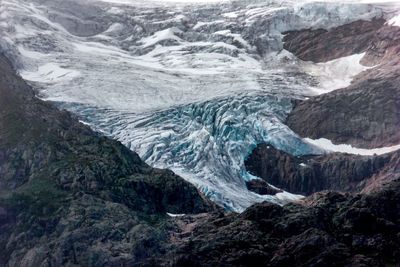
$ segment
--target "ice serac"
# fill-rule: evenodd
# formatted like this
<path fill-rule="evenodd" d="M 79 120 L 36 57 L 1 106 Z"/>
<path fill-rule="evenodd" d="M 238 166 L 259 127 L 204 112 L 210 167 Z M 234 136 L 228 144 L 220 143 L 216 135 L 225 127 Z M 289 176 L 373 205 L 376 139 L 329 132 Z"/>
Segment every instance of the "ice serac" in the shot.
<path fill-rule="evenodd" d="M 267 1 L 248 1 L 197 6 L 171 5 L 142 1 L 44 1 L 3 0 L 0 9 L 1 49 L 10 57 L 22 76 L 38 89 L 41 98 L 57 102 L 62 107 L 74 112 L 93 128 L 121 141 L 153 166 L 170 168 L 197 186 L 213 200 L 231 210 L 240 211 L 253 203 L 265 200 L 284 204 L 286 195 L 262 196 L 247 190 L 245 181 L 253 178 L 244 169 L 244 159 L 253 147 L 260 142 L 269 142 L 278 148 L 295 155 L 322 153 L 322 150 L 305 142 L 284 125 L 283 121 L 290 110 L 292 98 L 301 99 L 329 89 L 326 85 L 331 84 L 322 73 L 330 73 L 330 66 L 304 62 L 283 49 L 282 33 L 304 28 L 327 29 L 358 20 L 371 20 L 385 15 L 381 8 L 373 5 L 359 4 Z M 345 60 L 341 63 L 354 65 L 354 60 Z M 351 76 L 363 70 L 358 67 Z"/>

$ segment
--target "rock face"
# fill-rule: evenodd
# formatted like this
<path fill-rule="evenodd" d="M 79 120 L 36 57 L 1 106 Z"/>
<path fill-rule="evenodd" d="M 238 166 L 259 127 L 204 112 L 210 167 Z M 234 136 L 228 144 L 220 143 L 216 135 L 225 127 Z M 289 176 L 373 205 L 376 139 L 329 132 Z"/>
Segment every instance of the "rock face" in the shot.
<path fill-rule="evenodd" d="M 246 185 L 249 190 L 261 195 L 274 195 L 284 191 L 276 189 L 271 186 L 265 181 L 261 179 L 252 179 L 254 180 L 246 181 Z"/>
<path fill-rule="evenodd" d="M 364 156 L 336 153 L 324 155 L 313 156 L 313 155 L 297 157 L 276 149 L 273 146 L 265 144 L 259 144 L 246 160 L 245 164 L 248 171 L 273 185 L 290 192 L 300 194 L 307 195 L 324 190 L 335 190 L 345 192 L 359 192 L 363 190 L 366 185 L 370 183 L 369 179 L 392 166 L 395 158 L 400 158 L 400 153 L 387 154 L 379 156 Z"/>
<path fill-rule="evenodd" d="M 288 49 L 303 59 L 319 62 L 360 52 L 367 52 L 362 62 L 367 65 L 374 65 L 379 64 L 379 66 L 366 71 L 357 76 L 349 87 L 326 94 L 310 98 L 309 100 L 297 103 L 287 119 L 287 125 L 297 133 L 305 137 L 318 138 L 325 137 L 336 143 L 347 143 L 366 148 L 396 145 L 400 143 L 400 27 L 382 26 L 381 20 L 369 22 L 358 22 L 320 33 L 320 31 L 305 31 L 289 33 L 285 38 L 289 41 L 286 45 Z M 348 30 L 355 33 L 354 38 L 344 38 L 343 41 L 339 41 L 342 32 Z M 295 47 L 295 43 L 306 38 L 309 40 L 304 47 Z M 326 54 L 329 48 L 332 44 L 336 44 L 335 48 L 332 53 Z"/>
<path fill-rule="evenodd" d="M 320 29 L 316 30 L 307 30 L 286 32 L 283 40 L 285 49 L 293 53 L 302 60 L 317 62 L 326 62 L 338 58 L 364 52 L 368 49 L 372 39 L 374 38 L 377 31 L 384 25 L 385 21 L 384 19 L 375 19 L 371 21 L 365 21 L 361 20 L 329 30 Z"/>
<path fill-rule="evenodd" d="M 335 91 L 325 95 L 318 96 L 297 104 L 287 119 L 287 125 L 297 133 L 304 137 L 318 138 L 325 137 L 337 143 L 352 144 L 359 147 L 382 147 L 400 144 L 400 71 L 398 71 L 389 79 L 382 79 L 381 77 L 373 76 L 370 72 L 370 78 L 356 83 L 347 88 Z"/>
<path fill-rule="evenodd" d="M 400 185 L 398 180 L 377 194 L 353 196 L 330 192 L 320 193 L 308 198 L 301 204 L 292 204 L 282 207 L 267 203 L 256 204 L 240 215 L 218 216 L 210 216 L 200 220 L 191 232 L 185 236 L 177 239 L 165 258 L 157 259 L 167 266 L 347 266 L 383 266 L 398 264 L 400 259 L 400 234 L 399 215 Z M 184 224 L 182 230 L 193 224 L 184 219 L 176 219 Z"/>
<path fill-rule="evenodd" d="M 120 143 L 98 135 L 72 117 L 67 112 L 59 111 L 50 104 L 35 98 L 31 88 L 15 74 L 9 63 L 4 57 L 0 57 L 0 266 L 38 266 L 47 265 L 120 266 L 131 262 L 138 263 L 157 252 L 166 241 L 167 231 L 171 224 L 165 213 L 198 213 L 214 210 L 214 205 L 203 199 L 196 188 L 170 171 L 154 169 L 142 162 L 138 156 Z"/>

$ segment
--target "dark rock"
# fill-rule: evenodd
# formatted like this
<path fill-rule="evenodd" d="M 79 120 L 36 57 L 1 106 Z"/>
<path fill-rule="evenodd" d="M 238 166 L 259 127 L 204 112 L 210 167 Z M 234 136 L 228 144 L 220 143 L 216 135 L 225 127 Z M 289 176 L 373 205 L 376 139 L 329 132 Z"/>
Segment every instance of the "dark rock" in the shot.
<path fill-rule="evenodd" d="M 258 221 L 263 220 L 272 219 L 276 217 L 280 216 L 283 214 L 283 210 L 280 206 L 266 202 L 256 204 L 250 207 L 245 211 L 241 214 L 241 217 L 246 220 Z"/>
<path fill-rule="evenodd" d="M 276 189 L 271 186 L 266 182 L 264 180 L 258 179 L 252 179 L 254 180 L 246 181 L 246 183 L 247 189 L 261 195 L 274 195 L 278 193 L 283 192 L 282 190 Z"/>
<path fill-rule="evenodd" d="M 293 53 L 302 60 L 317 62 L 326 62 L 334 59 L 364 52 L 369 48 L 370 42 L 375 36 L 376 32 L 384 25 L 385 21 L 384 19 L 375 19 L 371 21 L 366 21 L 360 20 L 328 30 L 319 29 L 315 30 L 306 30 L 286 32 L 283 40 L 285 49 Z"/>
<path fill-rule="evenodd" d="M 296 105 L 289 115 L 286 122 L 289 127 L 303 137 L 318 138 L 327 138 L 338 144 L 342 143 L 369 148 L 395 145 L 400 144 L 400 68 L 396 71 L 393 69 L 390 77 L 384 78 L 380 77 L 373 70 L 365 74 L 365 80 L 355 81 L 350 87 L 331 92 L 331 93 L 313 97 Z"/>
<path fill-rule="evenodd" d="M 321 265 L 330 266 L 342 266 L 346 264 L 348 260 L 347 259 L 350 255 L 349 249 L 343 244 L 342 244 L 326 232 L 313 228 L 311 228 L 299 235 L 294 236 L 281 244 L 271 260 L 270 266 L 293 266 L 298 264 L 301 266 L 317 266 Z"/>
<path fill-rule="evenodd" d="M 308 156 L 302 156 L 296 157 L 282 151 L 275 149 L 273 146 L 265 144 L 259 144 L 245 161 L 246 168 L 249 172 L 263 179 L 267 182 L 289 192 L 307 195 L 324 190 L 335 190 L 347 192 L 359 192 L 364 188 L 368 180 L 378 172 L 389 166 L 389 163 L 393 155 L 389 154 L 378 156 L 364 156 L 336 153 L 324 155 Z"/>
<path fill-rule="evenodd" d="M 320 193 L 306 199 L 303 204 L 292 204 L 281 207 L 270 203 L 255 204 L 240 215 L 226 215 L 222 218 L 211 214 L 198 223 L 189 237 L 175 243 L 164 256 L 155 258 L 164 266 L 252 266 L 256 265 L 271 266 L 356 266 L 374 266 L 395 265 L 400 263 L 398 256 L 400 241 L 398 233 L 400 229 L 399 221 L 400 201 L 400 180 L 392 183 L 378 193 L 367 195 L 345 195 L 332 192 Z M 386 224 L 389 228 L 381 227 Z"/>

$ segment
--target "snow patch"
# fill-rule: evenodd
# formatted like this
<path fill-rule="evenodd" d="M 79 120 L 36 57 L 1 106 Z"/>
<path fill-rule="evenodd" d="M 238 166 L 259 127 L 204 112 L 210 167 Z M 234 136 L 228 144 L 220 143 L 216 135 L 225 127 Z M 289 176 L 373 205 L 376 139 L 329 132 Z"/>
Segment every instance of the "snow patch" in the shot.
<path fill-rule="evenodd" d="M 230 30 L 222 30 L 220 31 L 214 32 L 213 35 L 220 35 L 230 37 L 235 41 L 239 43 L 244 47 L 249 48 L 251 47 L 247 41 L 242 38 L 241 34 L 233 33 L 232 34 Z"/>
<path fill-rule="evenodd" d="M 392 152 L 400 149 L 400 145 L 394 145 L 396 146 L 378 148 L 370 149 L 357 148 L 352 146 L 353 145 L 345 144 L 338 144 L 340 145 L 333 144 L 331 140 L 325 138 L 315 139 L 308 138 L 304 138 L 303 140 L 308 143 L 330 152 L 335 152 L 352 154 L 368 156 L 376 155 L 380 155 Z"/>
<path fill-rule="evenodd" d="M 304 197 L 303 195 L 292 194 L 288 192 L 285 191 L 285 192 L 278 193 L 274 196 L 278 199 L 287 203 L 292 202 L 296 202 L 301 200 L 305 198 Z"/>
<path fill-rule="evenodd" d="M 351 83 L 354 77 L 360 73 L 366 70 L 371 68 L 360 64 L 361 59 L 364 57 L 365 53 L 356 54 L 349 56 L 336 59 L 327 62 L 321 63 L 312 63 L 310 62 L 306 63 L 304 67 L 305 71 L 314 76 L 318 77 L 319 81 L 320 81 L 319 88 L 314 88 L 314 90 L 317 94 L 321 94 L 330 92 L 337 89 L 348 87 Z"/>
<path fill-rule="evenodd" d="M 222 14 L 223 17 L 230 18 L 237 18 L 238 16 L 238 12 L 230 12 Z"/>
<path fill-rule="evenodd" d="M 186 215 L 184 214 L 179 214 L 167 213 L 169 212 L 165 213 L 169 216 L 174 218 L 175 217 L 182 217 Z"/>
<path fill-rule="evenodd" d="M 387 23 L 387 25 L 400 27 L 400 14 L 397 15 L 389 20 Z"/>
<path fill-rule="evenodd" d="M 46 56 L 47 55 L 34 51 L 28 50 L 21 46 L 19 46 L 18 49 L 22 56 L 34 59 L 42 58 Z"/>
<path fill-rule="evenodd" d="M 118 32 L 124 29 L 124 25 L 120 23 L 113 23 L 113 24 L 109 26 L 109 27 L 104 33 L 104 34 Z"/>
<path fill-rule="evenodd" d="M 124 12 L 123 10 L 117 7 L 112 7 L 106 11 L 108 12 L 108 13 L 117 15 L 119 14 L 123 14 Z"/>

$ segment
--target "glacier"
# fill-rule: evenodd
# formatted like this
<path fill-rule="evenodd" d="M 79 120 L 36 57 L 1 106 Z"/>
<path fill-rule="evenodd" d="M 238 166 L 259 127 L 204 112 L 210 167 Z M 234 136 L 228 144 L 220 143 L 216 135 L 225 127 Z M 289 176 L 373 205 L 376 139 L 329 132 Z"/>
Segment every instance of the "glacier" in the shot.
<path fill-rule="evenodd" d="M 228 210 L 239 212 L 254 203 L 266 200 L 281 204 L 300 198 L 287 192 L 271 196 L 262 196 L 246 190 L 245 180 L 256 179 L 244 169 L 244 159 L 258 143 L 266 142 L 294 155 L 326 153 L 326 149 L 301 139 L 283 123 L 292 106 L 292 99 L 302 99 L 347 86 L 353 76 L 367 68 L 358 63 L 363 55 L 356 55 L 321 64 L 301 61 L 283 49 L 282 38 L 286 31 L 307 28 L 330 28 L 357 20 L 386 16 L 390 6 L 349 2 L 338 3 L 303 1 L 265 1 L 255 0 L 189 4 L 154 1 L 126 0 L 122 1 L 78 0 L 2 0 L 0 7 L 0 50 L 11 58 L 16 69 L 37 91 L 40 98 L 51 101 L 77 115 L 80 120 L 100 132 L 118 140 L 137 153 L 150 165 L 161 168 L 169 168 L 196 186 L 208 197 Z"/>

